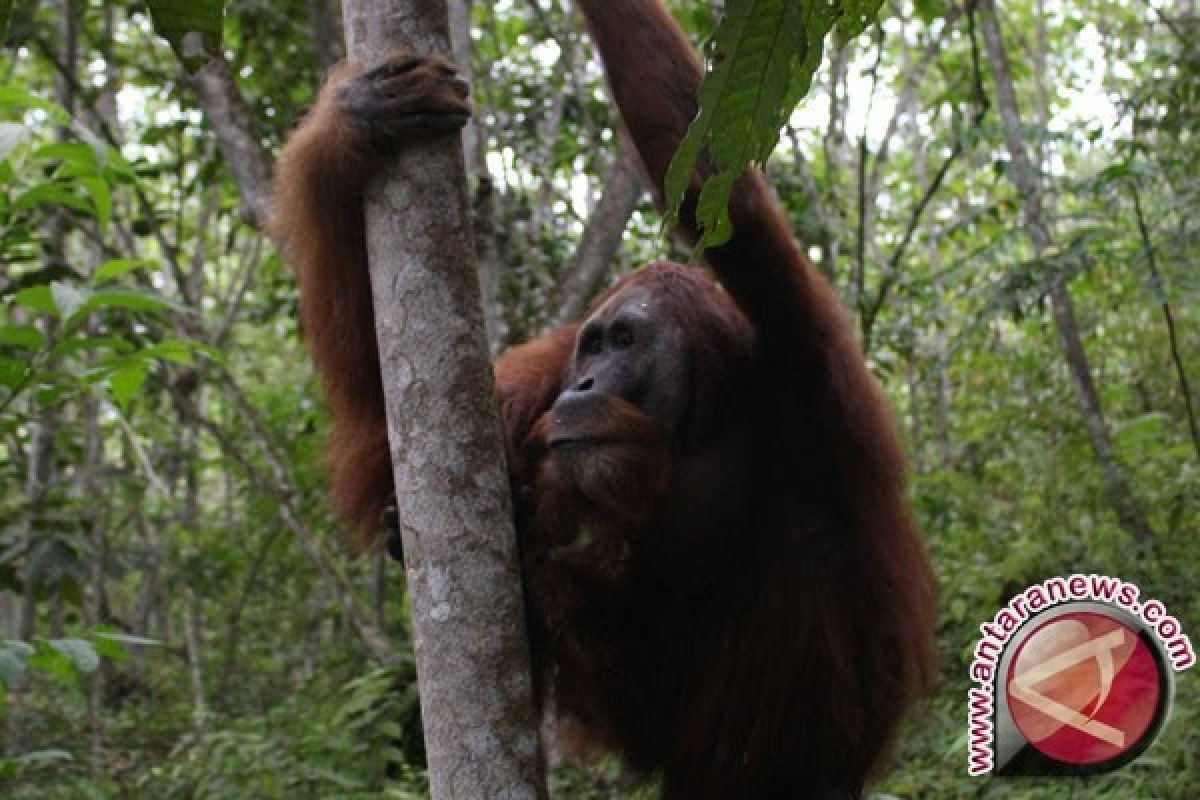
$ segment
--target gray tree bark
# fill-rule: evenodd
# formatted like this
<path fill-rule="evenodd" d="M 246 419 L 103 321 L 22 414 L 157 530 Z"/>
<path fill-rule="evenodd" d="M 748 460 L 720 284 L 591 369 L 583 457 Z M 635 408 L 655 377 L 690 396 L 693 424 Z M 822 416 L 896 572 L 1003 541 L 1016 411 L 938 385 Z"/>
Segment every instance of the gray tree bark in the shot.
<path fill-rule="evenodd" d="M 219 54 L 189 77 L 205 115 L 213 130 L 224 161 L 233 177 L 243 201 L 244 213 L 250 223 L 261 229 L 270 217 L 272 161 L 257 132 L 226 61 Z"/>
<path fill-rule="evenodd" d="M 92 627 L 105 623 L 108 614 L 105 586 L 108 552 L 105 509 L 93 503 L 85 512 L 83 522 L 91 548 L 87 594 L 82 611 L 85 625 Z M 78 472 L 77 489 L 82 499 L 98 497 L 98 475 L 103 469 L 102 436 L 99 419 L 99 403 L 93 395 L 84 398 L 81 414 L 85 433 L 84 460 Z M 103 660 L 96 670 L 88 677 L 87 712 L 90 735 L 89 769 L 93 779 L 99 779 L 104 773 L 105 721 L 102 712 L 107 680 L 112 665 Z"/>
<path fill-rule="evenodd" d="M 950 386 L 948 377 L 949 359 L 947 336 L 943 325 L 939 322 L 933 335 L 932 350 L 932 363 L 933 377 L 929 390 L 932 396 L 933 437 L 938 453 L 938 465 L 942 468 L 950 467 L 952 460 L 952 452 L 949 428 L 949 404 Z M 918 126 L 914 122 L 907 127 L 907 145 L 915 155 L 915 168 L 919 185 L 927 185 L 929 160 Z M 931 238 L 923 244 L 931 275 L 936 308 L 943 308 L 942 264 L 938 243 Z"/>
<path fill-rule="evenodd" d="M 461 142 L 457 137 L 442 137 L 406 148 L 366 191 L 367 242 L 396 493 L 403 539 L 432 798 L 540 798 L 545 792 L 509 492 L 497 421 L 468 212 Z M 344 6 L 347 49 L 352 59 L 368 66 L 379 63 L 398 43 L 413 53 L 449 53 L 445 0 L 347 0 Z"/>
<path fill-rule="evenodd" d="M 471 29 L 471 10 L 472 0 L 447 0 L 448 23 L 453 57 L 460 76 L 470 85 L 474 86 L 473 54 L 474 50 L 470 33 Z M 474 117 L 467 122 L 462 131 L 463 149 L 468 171 L 473 174 L 485 172 L 486 140 L 480 119 Z"/>
<path fill-rule="evenodd" d="M 1052 313 L 1061 347 L 1094 453 L 1103 473 L 1108 499 L 1122 527 L 1143 547 L 1152 548 L 1157 538 L 1137 502 L 1123 468 L 1116 457 L 1088 360 L 1076 322 L 1072 299 L 1063 276 L 1055 273 L 1051 278 L 1049 295 Z M 993 0 L 979 0 L 977 7 L 986 50 L 992 68 L 997 104 L 1010 161 L 1009 175 L 1019 193 L 1026 227 L 1035 250 L 1041 256 L 1053 243 L 1053 235 L 1045 214 L 1043 189 L 1040 174 L 1031 160 L 1026 146 L 1008 58 L 997 20 Z"/>
<path fill-rule="evenodd" d="M 203 733 L 206 727 L 208 714 L 202 658 L 202 632 L 198 606 L 192 589 L 188 586 L 184 588 L 183 617 L 183 631 L 186 655 L 193 698 L 193 725 L 197 733 Z"/>
<path fill-rule="evenodd" d="M 339 0 L 306 0 L 313 43 L 316 60 L 322 76 L 333 66 L 345 58 L 343 29 Z"/>
<path fill-rule="evenodd" d="M 1200 457 L 1200 428 L 1194 408 L 1190 384 L 1182 353 L 1182 349 L 1171 303 L 1167 299 L 1166 282 L 1158 266 L 1155 250 L 1137 188 L 1135 184 L 1131 189 L 1136 221 L 1144 252 L 1151 283 L 1159 297 L 1159 303 L 1164 319 L 1172 361 L 1181 393 L 1192 443 L 1198 457 Z"/>
<path fill-rule="evenodd" d="M 830 57 L 829 79 L 827 91 L 829 96 L 829 118 L 822 140 L 822 150 L 826 174 L 827 196 L 833 196 L 841 184 L 844 167 L 846 143 L 845 132 L 846 94 L 844 88 L 852 43 L 848 42 L 835 45 Z M 822 243 L 821 270 L 833 285 L 837 286 L 839 257 L 838 238 L 830 236 Z M 834 215 L 844 216 L 840 206 L 830 202 L 827 206 Z"/>
<path fill-rule="evenodd" d="M 466 169 L 473 182 L 471 203 L 474 237 L 484 320 L 490 355 L 499 354 L 506 337 L 502 300 L 502 264 L 495 237 L 496 195 L 486 161 L 488 132 L 484 126 L 485 115 L 478 96 L 473 99 L 476 108 L 475 114 L 463 128 L 462 138 Z M 471 0 L 448 0 L 448 20 L 452 52 L 461 77 L 474 86 L 473 53 L 474 49 L 471 37 Z"/>

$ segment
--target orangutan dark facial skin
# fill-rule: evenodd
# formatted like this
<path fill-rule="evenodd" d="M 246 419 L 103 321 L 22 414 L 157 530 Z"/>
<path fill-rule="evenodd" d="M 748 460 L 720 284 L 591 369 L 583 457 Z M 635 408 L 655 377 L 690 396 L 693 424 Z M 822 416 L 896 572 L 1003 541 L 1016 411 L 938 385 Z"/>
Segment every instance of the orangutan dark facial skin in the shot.
<path fill-rule="evenodd" d="M 549 440 L 551 447 L 602 443 L 608 434 L 596 425 L 602 410 L 614 399 L 626 402 L 658 424 L 668 438 L 676 431 L 683 417 L 689 395 L 686 341 L 682 330 L 668 315 L 649 289 L 637 286 L 618 293 L 593 313 L 579 329 L 574 352 L 564 382 L 565 387 L 553 404 Z"/>
<path fill-rule="evenodd" d="M 850 319 L 795 240 L 760 171 L 749 170 L 736 181 L 729 206 L 733 238 L 702 254 L 712 271 L 659 261 L 624 277 L 595 301 L 584 322 L 559 327 L 505 353 L 495 365 L 496 392 L 509 466 L 538 696 L 559 719 L 558 751 L 569 754 L 615 752 L 630 771 L 658 780 L 665 800 L 856 800 L 884 766 L 904 713 L 930 688 L 936 603 L 933 574 L 906 504 L 903 453 L 883 396 L 866 368 Z M 355 528 L 360 548 L 371 540 L 393 488 L 365 243 L 362 196 L 367 180 L 407 143 L 455 132 L 469 116 L 466 88 L 444 58 L 400 56 L 368 72 L 349 65 L 336 71 L 282 154 L 276 178 L 273 229 L 299 273 L 304 330 L 334 414 L 328 451 L 336 506 Z M 667 167 L 696 112 L 702 64 L 660 0 L 578 0 L 622 115 L 660 207 Z M 678 219 L 677 236 L 696 242 L 695 205 L 704 174 L 696 174 Z"/>

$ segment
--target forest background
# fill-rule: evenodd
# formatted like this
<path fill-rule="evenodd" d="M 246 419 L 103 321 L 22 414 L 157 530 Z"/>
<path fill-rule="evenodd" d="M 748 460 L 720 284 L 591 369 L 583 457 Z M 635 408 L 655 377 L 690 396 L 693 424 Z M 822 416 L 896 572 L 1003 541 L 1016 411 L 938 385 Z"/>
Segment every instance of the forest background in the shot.
<path fill-rule="evenodd" d="M 295 279 L 264 232 L 274 155 L 343 51 L 337 0 L 233 0 L 224 7 L 222 56 L 186 70 L 139 3 L 57 0 L 13 8 L 0 61 L 0 712 L 0 790 L 9 798 L 423 797 L 416 694 L 401 572 L 380 551 L 352 560 L 326 501 L 319 445 L 328 421 L 297 324 Z M 844 45 L 831 39 L 808 97 L 791 117 L 766 168 L 801 237 L 856 318 L 869 365 L 885 386 L 911 452 L 911 496 L 941 581 L 940 690 L 904 737 L 895 770 L 875 788 L 876 797 L 1200 797 L 1200 681 L 1195 670 L 1177 675 L 1174 713 L 1157 743 L 1131 766 L 1102 778 L 992 783 L 966 778 L 966 669 L 981 623 L 1024 586 L 1071 571 L 1120 575 L 1161 600 L 1195 638 L 1200 627 L 1200 436 L 1196 427 L 1200 309 L 1200 19 L 1191 0 L 980 0 L 969 8 L 946 0 L 885 1 L 878 22 Z M 668 252 L 577 12 L 564 0 L 484 3 L 450 2 L 456 53 L 472 82 L 477 114 L 464 136 L 489 337 L 494 351 L 575 315 L 615 276 Z M 551 784 L 558 797 L 645 797 L 612 762 L 557 770 Z M 698 43 L 714 31 L 721 4 L 677 1 L 672 8 Z"/>

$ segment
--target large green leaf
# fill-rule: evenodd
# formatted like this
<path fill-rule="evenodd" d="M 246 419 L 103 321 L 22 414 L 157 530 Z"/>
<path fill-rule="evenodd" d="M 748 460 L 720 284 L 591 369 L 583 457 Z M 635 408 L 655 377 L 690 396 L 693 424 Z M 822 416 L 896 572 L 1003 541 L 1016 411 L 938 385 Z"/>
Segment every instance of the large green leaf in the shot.
<path fill-rule="evenodd" d="M 141 258 L 128 258 L 126 259 L 111 259 L 98 266 L 91 276 L 91 282 L 98 285 L 112 280 L 131 271 L 143 268 L 154 270 L 157 264 L 152 260 Z"/>
<path fill-rule="evenodd" d="M 147 4 L 156 30 L 171 46 L 186 67 L 193 69 L 202 65 L 220 49 L 223 23 L 223 0 L 148 0 Z"/>
<path fill-rule="evenodd" d="M 102 309 L 123 309 L 132 311 L 155 312 L 170 309 L 183 311 L 182 307 L 173 300 L 149 290 L 137 289 L 117 289 L 104 288 L 91 291 L 85 302 L 79 310 L 86 312 Z"/>
<path fill-rule="evenodd" d="M 875 19 L 883 0 L 845 0 L 841 5 L 842 12 L 837 22 L 837 31 L 840 41 L 844 42 L 862 33 L 871 23 Z"/>
<path fill-rule="evenodd" d="M 0 325 L 0 345 L 8 345 L 31 349 L 35 349 L 42 346 L 46 340 L 44 336 L 34 325 L 22 324 L 11 324 L 9 325 Z"/>
<path fill-rule="evenodd" d="M 17 359 L 0 356 L 0 385 L 10 389 L 14 389 L 21 384 L 26 373 L 26 362 Z"/>
<path fill-rule="evenodd" d="M 729 0 L 725 15 L 714 36 L 709 70 L 698 92 L 699 110 L 668 169 L 664 184 L 671 218 L 678 215 L 687 187 L 705 150 L 715 167 L 699 195 L 696 216 L 703 235 L 697 246 L 699 251 L 726 242 L 733 231 L 726 206 L 736 178 L 747 166 L 764 162 L 776 145 L 780 129 L 798 101 L 808 92 L 813 74 L 821 59 L 824 39 L 840 16 L 839 35 L 849 37 L 861 32 L 878 9 L 878 0 Z"/>
<path fill-rule="evenodd" d="M 144 363 L 134 363 L 127 367 L 117 370 L 110 375 L 108 380 L 109 388 L 118 406 L 123 410 L 128 410 L 129 404 L 137 395 L 145 383 L 148 375 L 148 366 Z"/>
<path fill-rule="evenodd" d="M 0 86 L 0 107 L 37 108 L 47 113 L 52 121 L 57 124 L 68 126 L 72 124 L 72 117 L 68 112 L 55 102 L 37 96 L 32 93 L 14 86 Z"/>
<path fill-rule="evenodd" d="M 21 289 L 13 295 L 13 299 L 16 304 L 35 312 L 49 314 L 58 314 L 58 309 L 49 286 L 44 284 L 40 284 Z"/>

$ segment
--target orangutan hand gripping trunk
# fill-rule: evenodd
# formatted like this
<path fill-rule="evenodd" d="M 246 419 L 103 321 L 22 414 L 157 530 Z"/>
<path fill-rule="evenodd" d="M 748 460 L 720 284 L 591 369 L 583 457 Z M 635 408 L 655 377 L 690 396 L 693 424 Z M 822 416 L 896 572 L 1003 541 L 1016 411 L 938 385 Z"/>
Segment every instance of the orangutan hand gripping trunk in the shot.
<path fill-rule="evenodd" d="M 574 750 L 614 750 L 632 770 L 661 778 L 663 798 L 855 798 L 883 765 L 903 714 L 931 682 L 935 583 L 904 497 L 904 460 L 890 415 L 858 349 L 849 318 L 794 240 L 760 173 L 748 171 L 732 194 L 733 239 L 705 254 L 712 272 L 663 262 L 628 275 L 596 300 L 586 318 L 509 351 L 496 364 L 496 390 L 504 428 L 540 696 L 552 703 Z M 349 66 L 334 74 L 284 152 L 277 177 L 275 232 L 299 270 L 305 331 L 335 416 L 330 451 L 336 504 L 365 542 L 377 526 L 392 486 L 363 235 L 362 186 L 388 155 L 416 138 L 457 130 L 468 114 L 465 87 L 441 58 L 398 58 L 366 73 Z M 685 37 L 657 0 L 580 0 L 618 105 L 660 201 L 666 167 L 695 112 L 701 65 Z M 694 203 L 699 174 L 680 220 L 679 236 L 695 241 Z"/>

